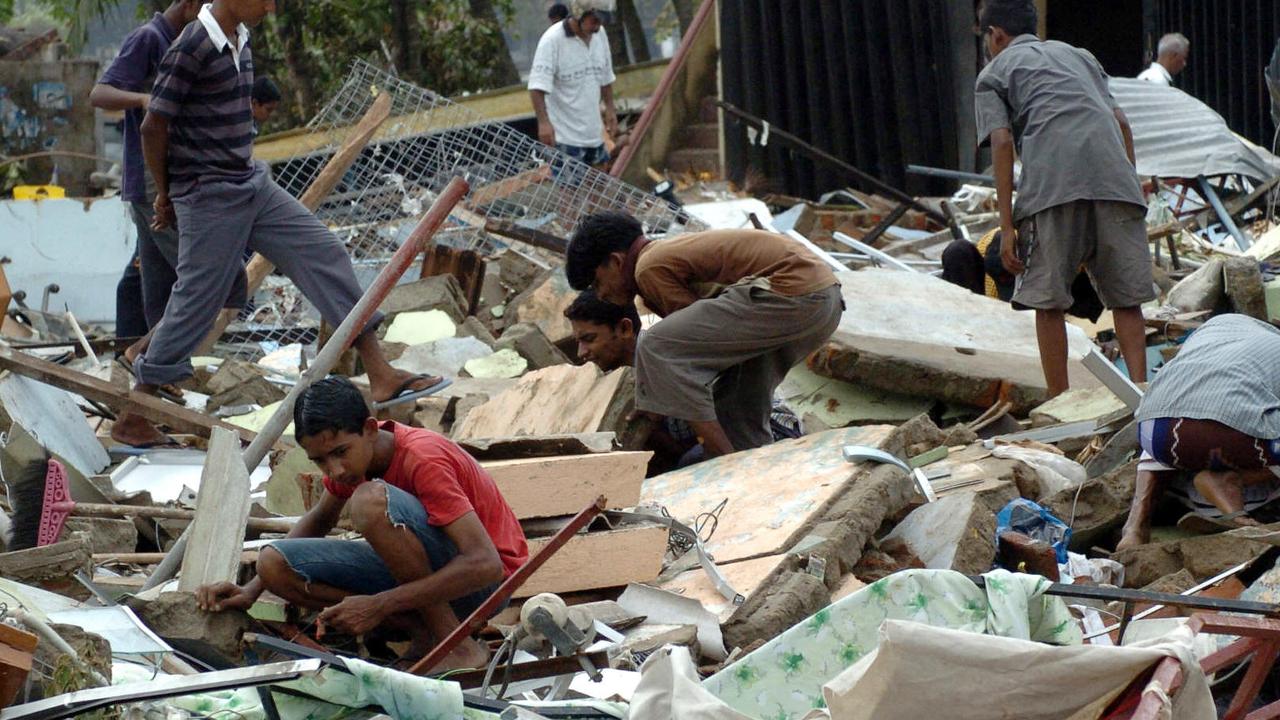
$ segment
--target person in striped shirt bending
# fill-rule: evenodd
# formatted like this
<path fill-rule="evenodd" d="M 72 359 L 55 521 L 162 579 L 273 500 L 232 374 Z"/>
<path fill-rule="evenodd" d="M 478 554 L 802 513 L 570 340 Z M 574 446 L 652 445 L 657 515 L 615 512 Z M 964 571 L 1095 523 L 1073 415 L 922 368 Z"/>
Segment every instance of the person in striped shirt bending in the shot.
<path fill-rule="evenodd" d="M 162 229 L 176 225 L 180 235 L 178 280 L 149 347 L 133 365 L 139 391 L 154 394 L 162 384 L 179 382 L 192 375 L 191 355 L 212 327 L 224 299 L 240 271 L 245 248 L 261 253 L 291 279 L 330 325 L 339 326 L 362 294 L 343 244 L 299 202 L 271 179 L 267 166 L 252 159 L 253 121 L 251 102 L 254 72 L 248 31 L 276 8 L 274 0 L 214 0 L 184 29 L 162 60 L 141 130 L 144 158 L 156 182 L 155 227 Z M 369 375 L 374 402 L 409 401 L 438 387 L 442 378 L 408 373 L 389 366 L 372 331 L 383 318 L 376 314 L 355 344 Z M 143 416 L 130 413 L 115 423 L 112 438 L 134 446 L 151 446 L 171 443 Z"/>

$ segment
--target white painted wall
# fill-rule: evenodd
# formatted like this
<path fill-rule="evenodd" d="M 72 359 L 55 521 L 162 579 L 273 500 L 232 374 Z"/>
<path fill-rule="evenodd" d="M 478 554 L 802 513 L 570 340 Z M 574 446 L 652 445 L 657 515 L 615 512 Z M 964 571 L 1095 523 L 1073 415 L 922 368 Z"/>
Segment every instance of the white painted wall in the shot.
<path fill-rule="evenodd" d="M 0 255 L 12 259 L 4 268 L 13 291 L 26 290 L 28 306 L 39 307 L 46 284 L 57 283 L 62 290 L 50 298 L 50 311 L 61 311 L 68 307 L 82 322 L 114 324 L 116 284 L 133 253 L 136 232 L 128 212 L 128 206 L 117 197 L 91 200 L 78 199 L 27 201 L 0 200 Z"/>

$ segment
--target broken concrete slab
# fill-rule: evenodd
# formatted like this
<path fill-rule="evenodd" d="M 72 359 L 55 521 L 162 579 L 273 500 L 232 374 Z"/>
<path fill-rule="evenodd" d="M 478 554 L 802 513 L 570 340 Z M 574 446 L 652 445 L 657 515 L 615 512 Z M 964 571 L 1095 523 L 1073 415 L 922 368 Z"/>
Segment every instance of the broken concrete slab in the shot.
<path fill-rule="evenodd" d="M 110 458 L 77 405 L 76 396 L 66 391 L 17 374 L 0 377 L 0 410 L 8 419 L 9 424 L 20 426 L 44 448 L 64 461 L 85 477 L 99 473 L 110 464 Z"/>
<path fill-rule="evenodd" d="M 503 348 L 488 355 L 467 361 L 462 367 L 469 376 L 480 378 L 514 379 L 522 376 L 529 368 L 529 362 L 513 349 Z"/>
<path fill-rule="evenodd" d="M 484 325 L 476 316 L 468 316 L 457 328 L 457 333 L 459 337 L 471 337 L 480 341 L 491 349 L 496 349 L 496 340 L 489 328 Z"/>
<path fill-rule="evenodd" d="M 801 418 L 815 418 L 827 429 L 866 424 L 899 423 L 929 411 L 935 403 L 931 400 L 873 388 L 820 376 L 801 364 L 791 370 L 777 390 L 777 395 Z"/>
<path fill-rule="evenodd" d="M 204 383 L 203 388 L 206 394 L 213 396 L 233 390 L 256 379 L 264 379 L 268 373 L 266 369 L 256 364 L 234 359 L 226 359 L 221 362 L 217 369 L 208 380 Z"/>
<path fill-rule="evenodd" d="M 256 376 L 239 385 L 209 397 L 205 406 L 205 412 L 212 413 L 223 407 L 230 407 L 250 405 L 256 405 L 263 407 L 283 400 L 286 394 L 283 388 L 262 376 Z"/>
<path fill-rule="evenodd" d="M 451 275 L 436 275 L 398 285 L 390 291 L 380 307 L 381 311 L 390 318 L 405 312 L 436 310 L 443 312 L 455 323 L 461 323 L 467 316 L 468 301 L 462 288 L 457 279 Z"/>
<path fill-rule="evenodd" d="M 664 506 L 673 517 L 687 521 L 714 510 L 727 500 L 718 517 L 717 531 L 706 545 L 719 564 L 786 552 L 819 523 L 844 516 L 848 525 L 867 535 L 847 543 L 856 556 L 869 536 L 878 529 L 885 516 L 905 506 L 912 495 L 912 482 L 902 471 L 889 467 L 890 475 L 867 478 L 877 468 L 847 463 L 840 452 L 845 445 L 884 446 L 896 429 L 886 426 L 868 426 L 833 430 L 717 458 L 645 480 L 640 504 Z M 798 468 L 802 469 L 804 482 L 796 482 Z"/>
<path fill-rule="evenodd" d="M 724 579 L 736 592 L 749 599 L 763 588 L 768 588 L 774 580 L 784 572 L 794 570 L 797 564 L 794 556 L 782 554 L 725 563 L 717 562 L 717 568 Z M 706 572 L 700 567 L 695 567 L 656 583 L 657 587 L 699 601 L 705 609 L 717 616 L 721 623 L 728 621 L 742 606 L 736 606 L 719 592 Z"/>
<path fill-rule="evenodd" d="M 84 517 L 71 517 L 66 520 L 63 538 L 70 537 L 70 533 L 81 532 L 88 534 L 91 549 L 94 554 L 117 553 L 131 553 L 136 551 L 138 542 L 138 530 L 133 519 Z"/>
<path fill-rule="evenodd" d="M 995 538 L 996 524 L 995 513 L 985 506 L 974 493 L 958 492 L 924 505 L 910 513 L 882 542 L 887 544 L 896 540 L 902 542 L 931 569 L 947 569 L 969 574 L 980 574 L 990 570 L 996 554 Z"/>
<path fill-rule="evenodd" d="M 1250 316 L 1266 322 L 1269 318 L 1263 277 L 1257 260 L 1250 257 L 1228 257 L 1223 264 L 1223 287 L 1233 312 Z"/>
<path fill-rule="evenodd" d="M 1033 427 L 1079 422 L 1104 418 L 1126 409 L 1125 403 L 1106 387 L 1093 387 L 1071 389 L 1032 410 L 1030 416 Z"/>
<path fill-rule="evenodd" d="M 1238 530 L 1228 532 L 1136 546 L 1118 551 L 1110 558 L 1125 565 L 1125 587 L 1141 587 L 1185 568 L 1200 582 L 1232 567 L 1255 559 L 1271 548 L 1269 544 L 1248 538 Z"/>
<path fill-rule="evenodd" d="M 550 273 L 552 269 L 549 265 L 534 257 L 510 247 L 498 256 L 498 269 L 502 284 L 514 294 L 522 293 L 545 278 L 546 274 Z"/>
<path fill-rule="evenodd" d="M 207 654 L 201 650 L 211 648 L 226 661 L 237 662 L 241 656 L 240 638 L 252 625 L 252 619 L 242 611 L 234 610 L 210 613 L 199 608 L 194 594 L 185 592 L 161 592 L 152 599 L 131 598 L 126 603 L 152 631 L 178 649 L 194 652 L 197 657 Z"/>
<path fill-rule="evenodd" d="M 1127 518 L 1134 491 L 1137 463 L 1133 461 L 1101 477 L 1088 480 L 1081 488 L 1064 490 L 1041 501 L 1042 505 L 1057 517 L 1072 525 L 1071 549 L 1082 553 L 1099 544 L 1104 544 L 1111 535 L 1118 531 Z"/>
<path fill-rule="evenodd" d="M 558 268 L 540 281 L 512 299 L 508 305 L 506 313 L 512 323 L 535 323 L 553 344 L 558 346 L 571 340 L 573 336 L 571 324 L 564 316 L 564 312 L 576 297 L 578 293 L 569 286 L 563 268 Z"/>
<path fill-rule="evenodd" d="M 536 324 L 521 322 L 507 327 L 495 345 L 496 349 L 511 349 L 527 360 L 529 369 L 540 369 L 570 362 L 569 358 L 552 343 Z"/>
<path fill-rule="evenodd" d="M 802 619 L 812 615 L 830 604 L 830 593 L 823 581 L 812 575 L 802 572 L 791 572 L 783 575 L 768 593 L 758 593 L 753 600 L 743 605 L 751 605 L 750 612 L 745 612 L 725 623 L 722 628 L 725 644 L 727 648 L 743 647 L 757 640 L 766 640 L 776 637 Z"/>
<path fill-rule="evenodd" d="M 808 366 L 820 375 L 877 388 L 986 409 L 1000 400 L 1011 401 L 1015 412 L 1025 412 L 1047 399 L 1033 315 L 1016 311 L 1006 303 L 980 296 L 928 274 L 871 269 L 838 274 L 847 309 L 829 343 L 811 356 Z M 1072 387 L 1095 387 L 1101 384 L 1080 362 L 1093 345 L 1080 329 L 1068 325 L 1069 375 Z"/>
<path fill-rule="evenodd" d="M 627 423 L 626 419 L 634 406 L 634 382 L 631 368 L 621 368 L 604 375 L 593 365 L 582 366 L 560 365 L 528 373 L 512 386 L 458 419 L 455 424 L 454 439 L 458 441 L 526 435 L 547 435 L 610 431 L 619 432 Z"/>
<path fill-rule="evenodd" d="M 391 363 L 393 367 L 412 372 L 447 377 L 454 377 L 461 371 L 467 362 L 487 357 L 493 353 L 492 349 L 481 340 L 474 337 L 447 337 L 423 344 L 406 347 L 400 357 Z"/>

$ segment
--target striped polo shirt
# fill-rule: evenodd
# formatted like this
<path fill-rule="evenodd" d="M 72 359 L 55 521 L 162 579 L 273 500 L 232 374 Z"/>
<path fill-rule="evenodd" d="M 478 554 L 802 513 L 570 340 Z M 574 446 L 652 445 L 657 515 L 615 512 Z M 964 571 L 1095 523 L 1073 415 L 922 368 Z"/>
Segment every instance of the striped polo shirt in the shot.
<path fill-rule="evenodd" d="M 236 39 L 244 43 L 237 56 L 232 46 L 213 23 L 217 36 L 212 38 L 209 27 L 209 16 L 188 25 L 169 49 L 160 66 L 152 92 L 149 111 L 170 121 L 168 157 L 169 195 L 179 197 L 193 191 L 198 180 L 243 181 L 252 177 L 253 123 L 250 102 L 254 79 L 252 58 L 245 31 Z M 206 5 L 201 16 L 210 11 Z"/>
<path fill-rule="evenodd" d="M 1280 438 L 1280 331 L 1268 323 L 1240 314 L 1224 314 L 1211 319 L 1191 335 L 1175 357 L 1157 373 L 1136 414 L 1139 421 L 1167 418 L 1184 418 L 1216 421 L 1252 437 L 1270 440 Z"/>

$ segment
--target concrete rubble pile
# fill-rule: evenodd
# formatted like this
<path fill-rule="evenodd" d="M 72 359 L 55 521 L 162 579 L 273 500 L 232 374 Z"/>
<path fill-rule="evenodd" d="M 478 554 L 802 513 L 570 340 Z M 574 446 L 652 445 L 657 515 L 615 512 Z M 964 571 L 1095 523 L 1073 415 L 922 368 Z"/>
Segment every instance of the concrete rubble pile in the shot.
<path fill-rule="evenodd" d="M 957 235 L 978 238 L 994 226 L 990 191 L 976 186 L 926 205 L 952 204 L 955 226 L 947 229 L 914 209 L 884 227 L 894 201 L 849 190 L 819 202 L 744 198 L 727 186 L 698 182 L 678 188 L 690 216 L 711 227 L 750 227 L 751 219 L 802 237 L 849 269 L 839 275 L 847 310 L 831 341 L 790 373 L 778 393 L 803 424 L 803 437 L 663 472 L 651 473 L 643 423 L 633 419 L 635 387 L 630 368 L 604 373 L 582 360 L 565 309 L 573 299 L 559 251 L 502 235 L 470 250 L 439 243 L 427 251 L 420 276 L 404 279 L 382 303 L 381 343 L 397 368 L 454 379 L 450 387 L 379 415 L 454 438 L 488 470 L 520 520 L 534 554 L 573 516 L 603 495 L 609 509 L 539 566 L 479 634 L 496 652 L 488 669 L 432 679 L 383 670 L 402 648 L 396 639 L 363 637 L 317 642 L 313 613 L 266 594 L 247 612 L 205 613 L 180 580 L 144 587 L 184 528 L 233 511 L 203 503 L 202 469 L 218 441 L 172 414 L 155 415 L 186 447 L 136 450 L 110 442 L 111 404 L 81 393 L 104 384 L 126 397 L 130 377 L 114 362 L 107 332 L 27 309 L 5 318 L 6 371 L 0 373 L 0 460 L 7 489 L 1 508 L 27 465 L 47 456 L 60 461 L 74 503 L 115 506 L 101 517 L 75 514 L 39 546 L 0 553 L 0 705 L 65 696 L 81 702 L 107 682 L 173 688 L 152 697 L 139 690 L 87 708 L 118 716 L 343 717 L 369 708 L 398 717 L 649 717 L 662 696 L 723 705 L 722 717 L 857 717 L 835 679 L 855 667 L 854 685 L 891 671 L 892 654 L 951 645 L 953 631 L 1004 642 L 1012 655 L 1034 642 L 1091 650 L 1165 636 L 1192 612 L 1167 594 L 1271 602 L 1277 589 L 1275 536 L 1258 527 L 1200 534 L 1177 528 L 1161 514 L 1150 543 L 1114 551 L 1132 499 L 1138 443 L 1133 414 L 1140 394 L 1107 359 L 1114 335 L 1107 316 L 1069 328 L 1071 391 L 1047 400 L 1032 316 L 935 277 L 944 249 Z M 1186 336 L 1218 312 L 1280 318 L 1280 287 L 1263 255 L 1241 255 L 1180 225 L 1174 232 L 1157 220 L 1150 228 L 1155 243 L 1178 251 L 1159 256 L 1161 299 L 1145 312 L 1152 368 L 1174 357 Z M 213 348 L 182 388 L 186 411 L 223 421 L 247 440 L 262 427 L 314 357 L 328 328 L 317 338 L 253 348 L 252 336 Z M 249 500 L 233 521 L 246 529 L 235 579 L 251 578 L 261 548 L 319 500 L 322 474 L 287 435 L 251 474 Z M 1141 698 L 1149 667 L 1182 651 L 1134 649 L 1110 698 L 1081 695 L 1081 705 Z M 77 372 L 76 383 L 16 370 L 18 355 Z M 349 357 L 338 369 L 367 389 L 362 369 Z M 1192 672 L 1183 687 L 1208 690 Z M 934 626 L 921 636 L 904 621 Z M 1069 527 L 1051 543 L 1040 533 Z"/>

